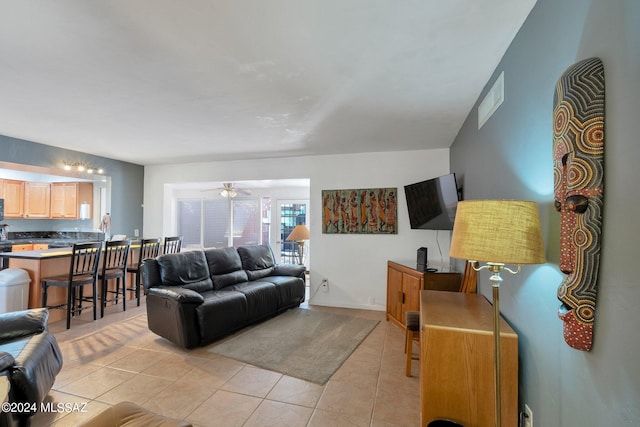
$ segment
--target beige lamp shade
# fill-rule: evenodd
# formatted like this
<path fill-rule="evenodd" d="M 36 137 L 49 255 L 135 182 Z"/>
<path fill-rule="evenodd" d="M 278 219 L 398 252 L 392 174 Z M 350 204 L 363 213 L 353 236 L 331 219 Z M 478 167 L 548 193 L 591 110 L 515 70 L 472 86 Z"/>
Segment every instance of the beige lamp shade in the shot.
<path fill-rule="evenodd" d="M 450 251 L 450 256 L 461 259 L 504 264 L 540 264 L 545 262 L 544 249 L 537 204 L 529 201 L 505 200 L 473 200 L 459 202 L 457 206 Z"/>
<path fill-rule="evenodd" d="M 297 225 L 292 231 L 286 239 L 287 240 L 301 241 L 305 240 L 309 240 L 310 236 L 309 229 L 305 226 L 307 225 Z"/>

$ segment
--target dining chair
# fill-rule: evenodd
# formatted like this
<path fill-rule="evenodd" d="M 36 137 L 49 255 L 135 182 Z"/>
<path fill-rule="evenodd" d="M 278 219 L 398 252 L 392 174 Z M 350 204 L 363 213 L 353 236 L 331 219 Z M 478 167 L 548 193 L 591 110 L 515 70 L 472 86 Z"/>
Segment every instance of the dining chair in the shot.
<path fill-rule="evenodd" d="M 82 307 L 82 301 L 92 301 L 93 317 L 97 321 L 97 274 L 102 246 L 102 242 L 87 242 L 73 244 L 69 273 L 68 274 L 42 278 L 41 280 L 42 292 L 42 307 L 50 309 L 66 309 L 66 328 L 69 329 L 71 317 L 76 313 L 80 314 L 82 310 L 89 307 Z M 60 304 L 53 306 L 47 305 L 48 293 L 48 287 L 67 287 L 67 299 L 66 304 Z M 83 296 L 83 288 L 88 285 L 92 286 L 92 294 L 90 298 Z M 76 290 L 78 294 L 76 297 Z"/>
<path fill-rule="evenodd" d="M 125 288 L 128 291 L 134 291 L 137 302 L 137 306 L 140 306 L 141 297 L 140 296 L 141 279 L 140 274 L 140 266 L 143 260 L 151 258 L 156 258 L 159 254 L 161 243 L 161 238 L 151 238 L 147 239 L 141 239 L 137 260 L 129 266 L 127 268 L 127 272 L 135 274 L 135 279 L 133 287 Z"/>
<path fill-rule="evenodd" d="M 165 237 L 164 240 L 163 250 L 163 254 L 178 253 L 181 249 L 182 240 L 183 240 L 182 236 L 174 236 L 170 237 Z"/>
<path fill-rule="evenodd" d="M 100 283 L 101 301 L 101 318 L 104 317 L 104 313 L 107 302 L 117 303 L 122 298 L 123 311 L 126 311 L 126 286 L 127 266 L 130 249 L 131 244 L 129 240 L 111 240 L 106 241 L 102 256 L 102 264 L 98 274 L 98 279 Z M 110 290 L 108 287 L 109 280 L 115 280 L 115 290 Z M 107 298 L 108 295 L 114 295 L 113 298 Z M 122 283 L 122 291 L 120 291 Z"/>

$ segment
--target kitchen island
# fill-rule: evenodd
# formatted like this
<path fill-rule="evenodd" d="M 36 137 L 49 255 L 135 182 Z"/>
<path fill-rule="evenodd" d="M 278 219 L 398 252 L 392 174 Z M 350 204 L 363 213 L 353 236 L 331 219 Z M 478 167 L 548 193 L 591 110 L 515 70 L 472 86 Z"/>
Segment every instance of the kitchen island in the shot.
<path fill-rule="evenodd" d="M 29 291 L 28 308 L 37 308 L 42 306 L 42 292 L 41 279 L 45 277 L 68 274 L 69 273 L 72 251 L 72 247 L 66 248 L 58 248 L 17 252 L 10 252 L 0 253 L 0 257 L 8 259 L 8 268 L 19 268 L 27 271 L 31 280 L 29 287 Z M 58 287 L 50 287 L 48 293 L 48 305 L 66 304 L 66 289 Z M 50 310 L 49 322 L 60 320 L 67 318 L 65 310 Z M 131 285 L 136 278 L 130 273 L 127 277 L 127 288 Z M 129 262 L 137 256 L 132 244 L 132 248 L 129 258 Z M 127 300 L 132 299 L 132 294 L 130 291 L 127 296 Z M 114 284 L 109 284 L 110 289 Z"/>

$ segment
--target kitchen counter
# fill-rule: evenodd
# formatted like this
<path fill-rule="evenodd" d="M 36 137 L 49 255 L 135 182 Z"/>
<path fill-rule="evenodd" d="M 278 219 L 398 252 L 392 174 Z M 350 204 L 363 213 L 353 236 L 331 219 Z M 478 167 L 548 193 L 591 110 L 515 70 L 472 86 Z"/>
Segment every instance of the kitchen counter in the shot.
<path fill-rule="evenodd" d="M 8 232 L 6 240 L 0 241 L 0 249 L 21 244 L 48 244 L 50 248 L 70 247 L 75 243 L 90 241 L 104 241 L 104 233 L 100 232 L 71 231 L 67 232 L 53 231 L 41 231 L 29 232 L 23 231 L 21 232 Z"/>
<path fill-rule="evenodd" d="M 42 250 L 38 250 L 15 252 L 0 252 L 0 257 L 5 258 L 33 259 L 38 260 L 48 258 L 52 258 L 67 257 L 71 256 L 72 252 L 71 245 L 67 248 L 54 248 Z"/>
<path fill-rule="evenodd" d="M 42 292 L 41 281 L 42 277 L 48 277 L 68 274 L 69 272 L 72 248 L 57 248 L 17 252 L 0 252 L 0 258 L 7 259 L 9 268 L 19 268 L 27 271 L 31 280 L 29 288 L 28 308 L 34 308 L 41 307 Z M 54 305 L 66 303 L 66 288 L 56 287 L 50 287 L 48 293 L 48 305 Z M 65 310 L 50 310 L 49 322 L 66 318 Z M 132 251 L 129 257 L 129 262 L 134 262 L 137 258 L 136 251 L 140 248 L 136 241 L 132 246 Z M 127 278 L 127 283 L 133 283 L 134 277 L 131 273 Z M 128 299 L 133 298 L 133 294 L 129 292 Z"/>

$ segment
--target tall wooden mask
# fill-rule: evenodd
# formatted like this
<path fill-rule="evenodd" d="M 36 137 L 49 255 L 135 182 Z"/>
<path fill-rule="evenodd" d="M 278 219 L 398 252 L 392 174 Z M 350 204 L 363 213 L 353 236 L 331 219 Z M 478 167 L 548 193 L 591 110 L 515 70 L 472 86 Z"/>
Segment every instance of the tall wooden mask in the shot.
<path fill-rule="evenodd" d="M 558 290 L 558 297 L 562 304 L 558 314 L 563 323 L 563 336 L 568 345 L 578 350 L 589 351 L 592 346 L 596 303 L 602 227 L 604 171 L 604 129 L 605 91 L 604 68 L 600 58 L 591 58 L 579 62 L 568 68 L 557 82 L 554 98 L 554 142 L 553 146 L 555 206 L 561 217 L 560 238 L 560 254 L 559 269 L 566 275 Z"/>

